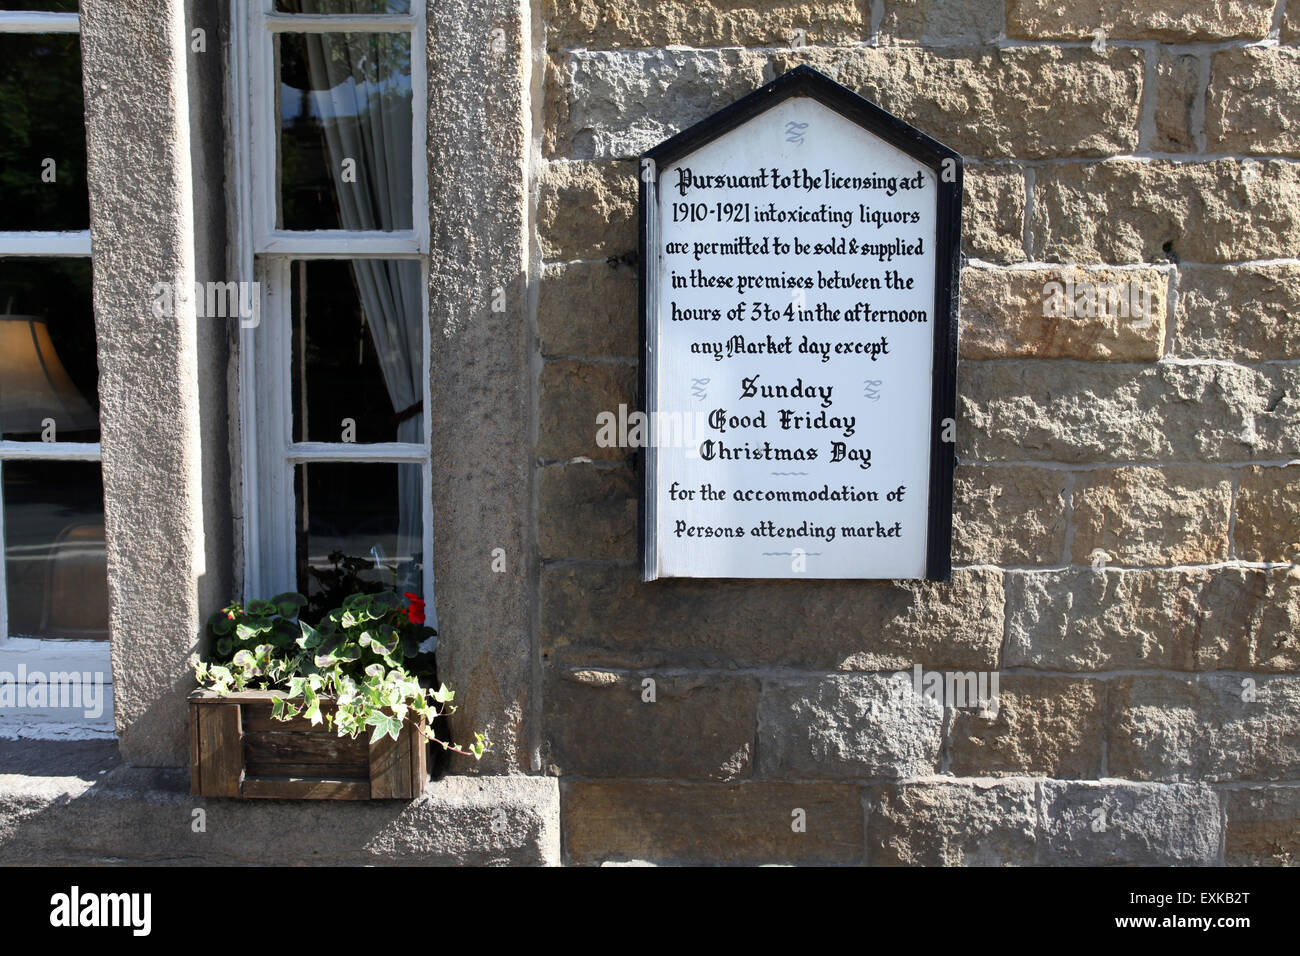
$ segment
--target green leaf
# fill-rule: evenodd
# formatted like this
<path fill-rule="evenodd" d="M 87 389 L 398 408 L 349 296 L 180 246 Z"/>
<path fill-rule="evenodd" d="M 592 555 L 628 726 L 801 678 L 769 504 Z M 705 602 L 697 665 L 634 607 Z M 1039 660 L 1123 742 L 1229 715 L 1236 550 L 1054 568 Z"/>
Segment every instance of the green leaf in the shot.
<path fill-rule="evenodd" d="M 217 654 L 223 657 L 229 656 L 234 648 L 233 640 L 229 637 L 223 637 L 217 640 L 215 647 Z"/>
<path fill-rule="evenodd" d="M 282 617 L 289 619 L 295 619 L 303 607 L 307 606 L 308 602 L 307 598 L 297 592 L 288 592 L 275 596 L 271 600 Z"/>
<path fill-rule="evenodd" d="M 305 707 L 303 712 L 303 716 L 310 720 L 313 725 L 317 725 L 323 722 L 323 716 L 320 709 L 320 701 L 314 689 L 309 682 L 303 686 Z"/>
<path fill-rule="evenodd" d="M 374 743 L 386 735 L 395 740 L 399 738 L 403 724 L 401 720 L 380 712 L 376 712 L 367 719 L 367 725 L 374 726 L 374 731 L 369 742 Z"/>
<path fill-rule="evenodd" d="M 247 622 L 239 622 L 236 627 L 236 635 L 240 641 L 246 642 L 256 639 L 269 628 L 269 624 L 265 622 L 257 621 L 251 619 Z"/>
<path fill-rule="evenodd" d="M 318 647 L 324 642 L 324 636 L 321 632 L 305 622 L 299 621 L 298 624 L 301 630 L 302 636 L 298 638 L 296 642 L 298 646 L 306 650 L 310 650 Z"/>

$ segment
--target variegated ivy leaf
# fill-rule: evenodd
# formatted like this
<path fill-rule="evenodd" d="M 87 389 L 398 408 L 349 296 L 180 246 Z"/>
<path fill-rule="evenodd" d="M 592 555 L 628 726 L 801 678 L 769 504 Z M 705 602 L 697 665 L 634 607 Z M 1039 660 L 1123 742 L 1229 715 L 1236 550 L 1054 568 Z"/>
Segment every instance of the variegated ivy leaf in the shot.
<path fill-rule="evenodd" d="M 304 685 L 304 700 L 305 706 L 303 714 L 314 725 L 320 724 L 323 720 L 320 705 L 320 701 L 315 689 L 309 682 Z"/>
<path fill-rule="evenodd" d="M 374 743 L 386 735 L 395 740 L 399 738 L 402 727 L 402 721 L 381 712 L 377 712 L 369 716 L 366 723 L 375 729 L 369 742 Z"/>
<path fill-rule="evenodd" d="M 300 621 L 298 622 L 302 635 L 296 641 L 297 645 L 305 650 L 310 650 L 320 646 L 323 641 L 323 637 L 320 631 L 305 622 Z"/>

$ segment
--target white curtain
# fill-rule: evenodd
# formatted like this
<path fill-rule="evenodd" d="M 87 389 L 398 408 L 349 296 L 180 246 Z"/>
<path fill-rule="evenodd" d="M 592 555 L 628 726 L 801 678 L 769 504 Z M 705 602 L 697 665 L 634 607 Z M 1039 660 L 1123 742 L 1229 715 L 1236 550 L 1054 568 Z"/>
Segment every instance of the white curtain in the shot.
<path fill-rule="evenodd" d="M 392 34 L 306 34 L 313 114 L 321 121 L 339 203 L 342 228 L 353 230 L 404 230 L 412 228 L 412 105 L 408 49 L 397 45 Z M 422 283 L 420 263 L 413 260 L 356 259 L 351 261 L 365 317 L 398 424 L 397 441 L 419 443 L 424 440 Z M 398 467 L 398 562 L 432 559 L 423 553 L 422 470 L 417 466 Z M 399 588 L 418 591 L 422 583 L 417 578 L 398 581 Z M 426 595 L 430 625 L 434 624 L 432 595 Z"/>

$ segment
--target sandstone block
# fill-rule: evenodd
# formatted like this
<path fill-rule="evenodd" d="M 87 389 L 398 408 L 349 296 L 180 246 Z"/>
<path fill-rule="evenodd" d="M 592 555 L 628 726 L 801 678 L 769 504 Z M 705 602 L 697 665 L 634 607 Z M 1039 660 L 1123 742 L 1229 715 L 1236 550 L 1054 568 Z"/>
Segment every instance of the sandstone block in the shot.
<path fill-rule="evenodd" d="M 1220 160 L 1202 163 L 1113 161 L 1090 164 L 1064 164 L 1037 169 L 1033 226 L 1035 258 L 1046 260 L 1125 263 L 1170 259 L 1206 263 L 1231 262 L 1246 259 L 1291 257 L 1300 245 L 1300 165 L 1286 162 Z"/>
<path fill-rule="evenodd" d="M 542 8 L 550 49 L 583 48 L 595 50 L 676 45 L 693 47 L 774 46 L 791 43 L 797 30 L 804 31 L 803 42 L 825 44 L 850 43 L 867 39 L 870 32 L 870 6 L 868 0 L 777 0 L 760 3 L 737 3 L 732 0 L 704 0 L 700 2 L 665 0 L 653 4 L 600 2 L 596 0 L 547 0 Z"/>
<path fill-rule="evenodd" d="M 1160 467 L 1117 468 L 1077 473 L 1072 497 L 1074 530 L 1071 558 L 1075 564 L 1090 564 L 1100 549 L 1110 565 L 1175 565 L 1204 564 L 1227 560 L 1233 477 L 1228 470 L 1193 466 Z"/>
<path fill-rule="evenodd" d="M 1223 795 L 1226 821 L 1224 863 L 1229 866 L 1294 866 L 1300 863 L 1300 787 L 1288 786 L 1254 787 L 1227 791 Z"/>
<path fill-rule="evenodd" d="M 1209 674 L 1187 679 L 1159 676 L 1127 677 L 1112 682 L 1108 701 L 1109 767 L 1112 775 L 1145 780 L 1294 780 L 1300 770 L 1300 678 L 1283 676 L 1247 678 L 1232 674 Z"/>
<path fill-rule="evenodd" d="M 627 465 L 599 466 L 593 463 L 551 465 L 542 468 L 538 514 L 539 549 L 544 558 L 611 559 L 634 560 L 637 555 L 637 514 L 639 485 L 635 471 Z"/>
<path fill-rule="evenodd" d="M 1152 669 L 1203 670 L 1225 669 L 1282 672 L 1295 669 L 1300 660 L 1300 577 L 1285 569 L 1266 570 L 1232 567 L 1182 571 L 1073 569 L 1060 571 L 1006 573 L 1008 639 L 1004 666 L 1066 671 Z"/>
<path fill-rule="evenodd" d="M 1186 266 L 1180 268 L 1173 352 L 1180 357 L 1195 357 L 1247 362 L 1300 358 L 1300 323 L 1293 318 L 1300 313 L 1300 266 L 1284 264 L 1267 264 L 1232 267 Z"/>
<path fill-rule="evenodd" d="M 635 162 L 611 162 L 601 163 L 556 161 L 544 164 L 539 175 L 537 220 L 539 240 L 545 260 L 560 260 L 619 256 L 638 248 L 638 182 Z"/>
<path fill-rule="evenodd" d="M 552 717 L 547 723 L 552 759 L 562 773 L 589 776 L 671 778 L 728 781 L 751 775 L 758 684 L 755 679 L 704 674 L 627 673 L 593 669 L 568 669 L 552 675 L 546 702 Z"/>
<path fill-rule="evenodd" d="M 917 776 L 937 772 L 942 734 L 943 708 L 930 698 L 914 693 L 911 676 L 869 674 L 783 680 L 764 679 L 759 705 L 759 774 L 773 778 L 865 778 Z"/>
<path fill-rule="evenodd" d="M 961 273 L 961 357 L 975 360 L 1013 358 L 1071 358 L 1106 361 L 1154 361 L 1162 355 L 1164 343 L 1167 278 L 1159 269 L 1114 270 L 1098 269 L 1006 269 L 967 267 Z"/>
<path fill-rule="evenodd" d="M 1017 167 L 969 165 L 964 169 L 963 188 L 962 236 L 963 253 L 972 257 L 1002 263 L 1023 261 L 1026 257 L 1023 240 L 1026 196 L 1024 173 Z"/>
<path fill-rule="evenodd" d="M 1196 146 L 1193 130 L 1193 110 L 1200 82 L 1200 60 L 1197 56 L 1185 54 L 1173 54 L 1161 49 L 1157 59 L 1156 72 L 1155 136 L 1149 147 L 1156 152 L 1181 153 L 1195 152 Z"/>
<path fill-rule="evenodd" d="M 923 43 L 965 41 L 973 43 L 990 43 L 996 41 L 1003 31 L 1004 19 L 1003 0 L 885 0 L 879 30 L 880 39 L 885 42 L 906 41 L 919 41 Z"/>
<path fill-rule="evenodd" d="M 1125 784 L 1045 781 L 1041 784 L 1044 826 L 1040 839 L 1038 862 L 1043 865 L 1096 866 L 1207 866 L 1216 864 L 1222 830 L 1219 799 L 1211 788 L 1202 784 Z"/>
<path fill-rule="evenodd" d="M 1068 473 L 1058 470 L 1031 468 L 958 465 L 954 482 L 954 560 L 961 564 L 1028 565 L 1060 563 L 1065 537 L 1065 490 Z"/>
<path fill-rule="evenodd" d="M 1262 39 L 1269 33 L 1273 10 L 1272 0 L 1174 0 L 1157 4 L 1133 3 L 1114 0 L 1010 0 L 1007 13 L 1007 36 L 1029 39 L 1091 39 L 1100 28 L 1108 39 L 1151 39 L 1169 42 L 1239 38 Z"/>
<path fill-rule="evenodd" d="M 1001 674 L 995 714 L 970 708 L 955 710 L 950 735 L 951 772 L 958 777 L 977 777 L 1007 774 L 1042 775 L 1057 778 L 1097 778 L 1102 769 L 1104 691 L 1101 681 Z"/>
<path fill-rule="evenodd" d="M 1238 557 L 1248 561 L 1285 562 L 1300 563 L 1300 464 L 1282 467 L 1252 466 L 1242 470 L 1237 499 L 1237 518 L 1234 535 Z"/>
<path fill-rule="evenodd" d="M 1031 781 L 1010 780 L 993 783 L 981 781 L 931 781 L 902 784 L 882 784 L 872 790 L 867 829 L 868 862 L 873 865 L 896 866 L 984 866 L 1033 865 L 1036 852 L 1035 784 Z"/>
<path fill-rule="evenodd" d="M 815 49 L 773 53 L 772 62 L 775 75 L 806 62 L 968 157 L 1032 159 L 1077 156 L 1105 156 L 1136 151 L 1144 65 L 1140 51 L 1113 47 L 1100 54 L 1084 49 L 1037 46 L 1004 48 L 981 45 L 965 47 L 862 47 L 852 51 Z"/>
<path fill-rule="evenodd" d="M 1140 365 L 1046 361 L 964 362 L 958 370 L 958 455 L 964 460 L 1078 462 L 1240 461 L 1255 458 L 1277 459 L 1300 456 L 1300 369 L 1288 366 L 1182 365 Z"/>
<path fill-rule="evenodd" d="M 1210 152 L 1286 155 L 1300 155 L 1300 49 L 1277 46 L 1241 48 L 1221 51 L 1213 55 L 1205 106 L 1206 147 Z"/>
<path fill-rule="evenodd" d="M 545 265 L 540 285 L 538 309 L 538 328 L 542 355 L 563 357 L 611 356 L 636 358 L 639 354 L 637 270 L 621 263 L 611 266 L 607 261 Z"/>
<path fill-rule="evenodd" d="M 598 443 L 598 415 L 611 412 L 617 422 L 620 405 L 626 406 L 628 416 L 635 410 L 636 368 L 624 363 L 590 363 L 568 360 L 553 360 L 546 363 L 540 376 L 540 402 L 538 456 L 544 459 L 566 459 L 578 457 L 606 460 L 626 458 L 633 449 L 622 447 L 601 447 Z M 611 435 L 612 441 L 619 441 L 616 427 Z"/>
<path fill-rule="evenodd" d="M 860 788 L 851 785 L 748 782 L 737 784 L 688 784 L 660 781 L 562 781 L 562 820 L 569 862 L 581 865 L 628 860 L 692 864 L 842 864 L 863 861 L 863 809 Z M 793 825 L 802 820 L 802 833 Z"/>

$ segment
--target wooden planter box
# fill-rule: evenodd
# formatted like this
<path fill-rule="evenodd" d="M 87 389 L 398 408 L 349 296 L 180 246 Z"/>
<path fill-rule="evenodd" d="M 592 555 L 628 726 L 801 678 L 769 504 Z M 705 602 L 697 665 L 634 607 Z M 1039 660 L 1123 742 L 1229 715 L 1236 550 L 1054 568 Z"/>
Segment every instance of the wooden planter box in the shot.
<path fill-rule="evenodd" d="M 271 691 L 247 691 L 220 696 L 209 690 L 197 690 L 190 695 L 191 793 L 203 797 L 304 799 L 413 799 L 423 793 L 428 776 L 428 747 L 417 723 L 408 722 L 396 741 L 386 736 L 372 745 L 366 733 L 354 739 L 337 736 L 335 729 L 297 718 L 285 722 L 272 718 L 272 701 L 281 694 Z"/>

